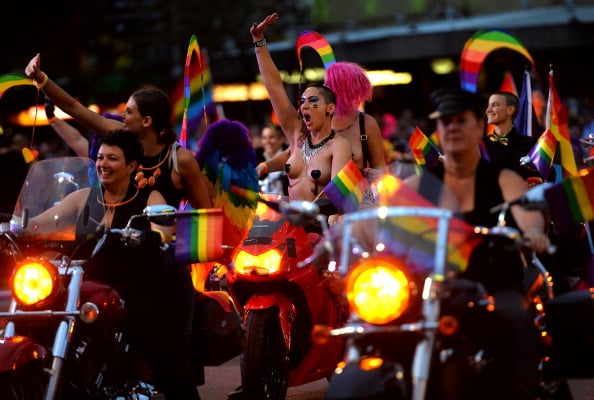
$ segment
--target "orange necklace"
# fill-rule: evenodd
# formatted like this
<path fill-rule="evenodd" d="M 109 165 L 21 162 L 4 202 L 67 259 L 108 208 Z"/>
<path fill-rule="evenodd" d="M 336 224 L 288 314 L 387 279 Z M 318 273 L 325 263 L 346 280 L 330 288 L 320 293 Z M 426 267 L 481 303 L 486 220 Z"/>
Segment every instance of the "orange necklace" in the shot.
<path fill-rule="evenodd" d="M 171 149 L 170 145 L 164 158 L 161 160 L 161 152 L 159 155 L 159 162 L 155 165 L 151 167 L 144 167 L 140 163 L 137 168 L 138 172 L 135 176 L 135 182 L 137 182 L 137 186 L 140 190 L 147 185 L 152 187 L 155 183 L 157 178 L 160 176 L 161 172 L 160 166 L 168 159 Z M 151 171 L 154 170 L 153 174 L 147 178 L 144 175 L 144 171 Z"/>
<path fill-rule="evenodd" d="M 139 192 L 138 188 L 135 194 L 130 198 L 128 200 L 124 200 L 126 196 L 120 201 L 115 203 L 106 203 L 101 200 L 99 196 L 98 194 L 97 196 L 97 202 L 105 207 L 107 212 L 109 212 L 113 213 L 116 207 L 124 205 L 129 203 L 133 201 L 137 196 Z"/>

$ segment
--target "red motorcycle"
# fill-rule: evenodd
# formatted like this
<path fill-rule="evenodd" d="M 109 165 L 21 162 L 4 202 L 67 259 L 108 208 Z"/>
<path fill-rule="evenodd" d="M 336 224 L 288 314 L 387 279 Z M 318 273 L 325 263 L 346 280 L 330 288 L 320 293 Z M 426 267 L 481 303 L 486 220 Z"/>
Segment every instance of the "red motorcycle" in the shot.
<path fill-rule="evenodd" d="M 229 290 L 243 310 L 243 322 L 245 338 L 245 349 L 241 356 L 240 365 L 244 398 L 253 400 L 260 399 L 280 400 L 285 399 L 288 388 L 321 379 L 328 379 L 341 357 L 343 345 L 340 341 L 321 342 L 312 340 L 312 330 L 315 325 L 341 326 L 346 317 L 346 306 L 331 290 L 335 273 L 302 261 L 312 254 L 313 247 L 321 238 L 319 228 L 328 233 L 325 217 L 317 218 L 318 209 L 307 212 L 313 203 L 307 203 L 308 207 L 300 207 L 301 202 L 287 203 L 284 197 L 277 195 L 261 195 L 265 201 L 259 205 L 249 235 L 238 250 L 227 276 Z"/>

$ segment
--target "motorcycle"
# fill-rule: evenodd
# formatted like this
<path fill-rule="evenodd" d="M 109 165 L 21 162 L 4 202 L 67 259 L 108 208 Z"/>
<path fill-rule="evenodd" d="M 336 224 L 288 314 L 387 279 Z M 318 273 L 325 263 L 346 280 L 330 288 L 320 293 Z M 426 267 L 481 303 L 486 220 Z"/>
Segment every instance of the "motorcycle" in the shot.
<path fill-rule="evenodd" d="M 477 246 L 483 246 L 496 261 L 506 260 L 505 271 L 520 271 L 519 279 L 524 280 L 523 269 L 535 271 L 534 279 L 526 279 L 524 283 L 531 294 L 534 323 L 541 337 L 540 394 L 542 399 L 571 398 L 564 380 L 568 378 L 594 376 L 588 357 L 594 355 L 594 292 L 586 291 L 553 297 L 551 277 L 521 237 L 520 232 L 505 225 L 503 216 L 512 203 L 504 205 L 500 214 L 500 224 L 495 227 L 471 227 L 456 219 L 452 210 L 435 207 L 412 192 L 405 192 L 397 179 L 387 176 L 378 185 L 378 190 L 396 193 L 397 201 L 371 210 L 363 210 L 345 215 L 335 246 L 341 249 L 337 268 L 342 278 L 340 282 L 350 309 L 348 321 L 341 327 L 318 327 L 326 340 L 340 339 L 346 344 L 343 358 L 330 379 L 326 397 L 331 400 L 378 399 L 447 399 L 480 398 L 494 381 L 488 375 L 490 366 L 497 356 L 490 347 L 492 334 L 487 327 L 496 303 L 485 286 L 467 277 L 464 268 Z M 535 198 L 542 197 L 543 188 L 536 188 L 515 203 L 528 207 L 543 207 Z"/>
<path fill-rule="evenodd" d="M 320 324 L 340 326 L 346 316 L 345 303 L 330 290 L 333 285 L 334 274 L 326 269 L 302 262 L 312 254 L 313 245 L 320 240 L 320 231 L 328 233 L 328 225 L 318 206 L 313 203 L 295 202 L 288 203 L 286 197 L 279 195 L 261 194 L 262 201 L 259 205 L 251 228 L 247 237 L 237 251 L 226 278 L 229 290 L 242 311 L 245 336 L 245 351 L 241 354 L 240 362 L 243 398 L 252 400 L 261 399 L 285 400 L 288 388 L 321 379 L 329 378 L 342 353 L 342 343 L 336 341 L 324 343 L 312 340 L 312 327 Z"/>
<path fill-rule="evenodd" d="M 139 277 L 138 290 L 145 290 L 153 272 L 145 261 L 159 259 L 169 248 L 154 231 L 134 229 L 135 222 L 142 219 L 166 226 L 176 225 L 178 213 L 174 207 L 163 205 L 147 206 L 140 215 L 132 216 L 123 229 L 105 229 L 103 225 L 104 213 L 101 196 L 94 161 L 81 157 L 65 157 L 39 161 L 32 165 L 19 196 L 13 215 L 0 224 L 0 251 L 13 259 L 13 270 L 9 284 L 12 297 L 7 311 L 0 312 L 0 319 L 4 322 L 0 343 L 0 397 L 7 400 L 100 399 L 152 399 L 160 395 L 154 386 L 151 372 L 146 361 L 130 350 L 129 327 L 131 304 L 117 287 L 123 276 Z M 197 291 L 194 320 L 193 343 L 194 364 L 198 375 L 203 365 L 217 365 L 239 354 L 240 348 L 231 353 L 222 346 L 229 346 L 221 340 L 215 343 L 214 339 L 234 337 L 240 340 L 239 314 L 227 293 L 205 294 Z M 94 262 L 103 254 L 113 251 L 111 245 L 130 250 L 134 254 L 145 254 L 127 265 L 127 271 Z M 76 213 L 57 206 L 66 196 L 82 194 L 91 200 Z M 49 209 L 53 211 L 51 223 L 37 224 L 35 217 Z M 213 347 L 220 350 L 218 358 L 209 357 Z M 145 312 L 151 316 L 153 303 L 147 304 Z"/>

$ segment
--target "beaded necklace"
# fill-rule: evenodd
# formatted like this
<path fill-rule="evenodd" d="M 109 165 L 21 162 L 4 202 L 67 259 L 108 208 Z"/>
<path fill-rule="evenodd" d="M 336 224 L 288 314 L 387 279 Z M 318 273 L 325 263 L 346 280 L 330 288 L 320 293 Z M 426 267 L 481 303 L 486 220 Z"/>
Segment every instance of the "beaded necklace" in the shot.
<path fill-rule="evenodd" d="M 161 160 L 161 152 L 159 155 L 159 160 L 157 164 L 151 167 L 144 167 L 140 163 L 137 168 L 138 171 L 135 177 L 135 181 L 139 189 L 141 189 L 148 184 L 148 186 L 153 186 L 155 183 L 157 178 L 160 176 L 161 172 L 160 166 L 168 159 L 171 149 L 172 148 L 168 146 L 167 152 L 164 158 Z M 151 171 L 154 170 L 153 174 L 147 178 L 144 175 L 144 171 Z"/>
<path fill-rule="evenodd" d="M 312 144 L 311 139 L 311 134 L 308 134 L 307 139 L 303 143 L 301 147 L 305 163 L 308 164 L 312 157 L 318 153 L 321 149 L 329 140 L 333 139 L 335 135 L 335 131 L 332 129 L 330 135 L 323 139 L 322 141 L 315 145 Z"/>

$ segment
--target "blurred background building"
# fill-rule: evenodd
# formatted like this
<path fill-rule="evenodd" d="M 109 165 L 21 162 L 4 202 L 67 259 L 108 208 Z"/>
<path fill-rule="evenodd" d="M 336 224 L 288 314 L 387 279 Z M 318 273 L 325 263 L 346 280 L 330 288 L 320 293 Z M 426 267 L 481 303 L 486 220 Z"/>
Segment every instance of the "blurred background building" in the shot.
<path fill-rule="evenodd" d="M 143 83 L 154 83 L 171 92 L 183 77 L 188 41 L 194 33 L 209 60 L 214 100 L 227 118 L 240 120 L 248 125 L 261 124 L 270 118 L 270 107 L 262 93 L 254 89 L 258 79 L 249 26 L 273 11 L 279 12 L 281 19 L 266 35 L 273 56 L 287 81 L 287 87 L 297 100 L 298 82 L 307 78 L 301 77 L 295 49 L 295 40 L 301 31 L 312 29 L 322 33 L 332 46 L 337 60 L 358 62 L 370 70 L 394 71 L 411 77 L 400 84 L 378 85 L 367 111 L 378 116 L 387 112 L 399 116 L 406 111 L 419 118 L 429 113 L 428 95 L 439 86 L 459 86 L 459 59 L 465 43 L 478 30 L 493 28 L 505 29 L 514 34 L 530 52 L 535 62 L 533 76 L 536 86 L 547 90 L 547 76 L 550 66 L 554 68 L 558 94 L 579 113 L 582 108 L 594 108 L 594 0 L 421 0 L 399 1 L 377 0 L 221 0 L 214 2 L 170 0 L 87 0 L 83 2 L 56 0 L 32 5 L 22 2 L 12 2 L 4 6 L 6 19 L 11 21 L 0 26 L 2 45 L 0 73 L 23 73 L 28 60 L 39 51 L 42 55 L 42 66 L 49 76 L 86 104 L 97 104 L 101 107 L 112 107 L 127 100 L 128 95 Z M 489 79 L 510 69 L 519 88 L 525 63 L 518 54 L 494 53 L 484 62 L 484 78 L 479 83 L 478 91 L 486 93 L 498 89 L 497 79 Z M 14 126 L 14 114 L 38 102 L 34 87 L 13 88 L 0 99 L 0 122 L 4 128 Z M 314 55 L 304 54 L 304 66 L 319 71 L 322 62 Z M 323 74 L 306 75 L 314 80 L 323 80 Z M 233 89 L 234 98 L 222 90 Z"/>

